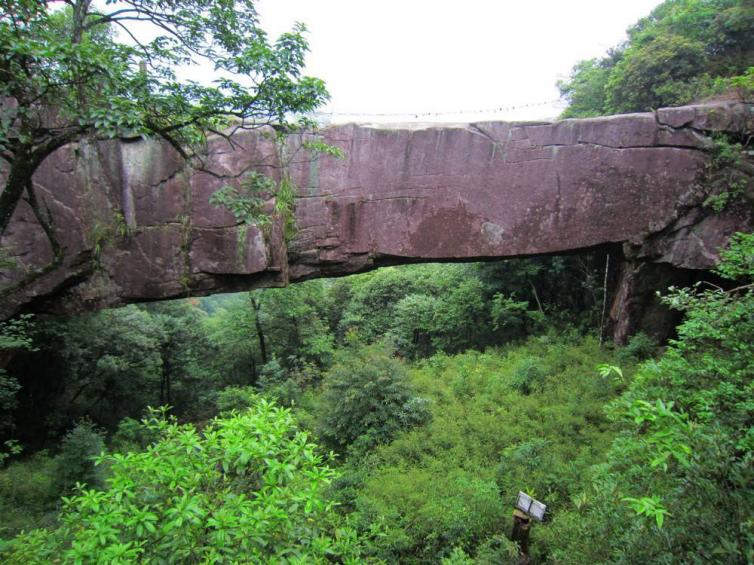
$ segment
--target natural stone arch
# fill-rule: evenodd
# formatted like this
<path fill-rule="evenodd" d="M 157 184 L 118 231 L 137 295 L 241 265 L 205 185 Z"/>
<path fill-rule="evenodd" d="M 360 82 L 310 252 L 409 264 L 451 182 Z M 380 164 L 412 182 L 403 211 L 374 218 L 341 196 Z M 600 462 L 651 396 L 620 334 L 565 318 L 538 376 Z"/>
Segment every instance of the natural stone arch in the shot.
<path fill-rule="evenodd" d="M 434 260 L 479 260 L 567 252 L 603 245 L 621 245 L 627 259 L 695 270 L 709 269 L 716 261 L 716 251 L 733 232 L 752 229 L 751 204 L 740 201 L 715 214 L 706 207 L 710 135 L 718 133 L 740 136 L 754 132 L 754 106 L 729 102 L 591 119 L 528 123 L 349 125 L 328 127 L 315 135 L 345 151 L 345 160 L 297 151 L 308 134 L 289 136 L 289 172 L 298 189 L 295 236 L 286 243 L 276 222 L 268 232 L 239 224 L 229 212 L 209 205 L 209 196 L 227 182 L 236 182 L 246 171 L 256 170 L 275 177 L 281 168 L 273 136 L 261 131 L 243 133 L 231 147 L 221 138 L 212 139 L 205 172 L 189 170 L 170 146 L 156 141 L 85 143 L 65 147 L 47 160 L 35 178 L 38 194 L 51 215 L 64 255 L 51 269 L 52 255 L 44 233 L 27 205 L 20 205 L 1 244 L 24 268 L 3 270 L 0 319 L 22 310 L 64 312 L 150 300 L 281 285 L 309 278 L 354 273 L 381 265 Z M 638 266 L 623 266 L 623 305 L 639 303 L 625 298 Z M 25 285 L 18 282 L 47 266 L 47 270 Z M 613 312 L 618 319 L 629 311 L 614 305 Z"/>

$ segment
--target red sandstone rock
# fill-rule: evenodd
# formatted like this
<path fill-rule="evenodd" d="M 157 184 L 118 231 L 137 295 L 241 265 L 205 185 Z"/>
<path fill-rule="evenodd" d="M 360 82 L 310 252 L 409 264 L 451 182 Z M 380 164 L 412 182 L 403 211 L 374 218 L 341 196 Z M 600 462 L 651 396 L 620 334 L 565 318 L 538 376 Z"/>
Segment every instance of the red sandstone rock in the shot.
<path fill-rule="evenodd" d="M 576 250 L 622 242 L 634 257 L 690 269 L 708 269 L 716 262 L 716 250 L 736 230 L 752 229 L 752 209 L 740 204 L 714 216 L 700 206 L 707 194 L 702 180 L 708 161 L 709 132 L 754 132 L 754 107 L 729 102 L 660 110 L 653 113 L 547 123 L 487 123 L 451 125 L 341 126 L 326 128 L 318 136 L 344 150 L 347 159 L 310 155 L 301 148 L 301 135 L 288 139 L 289 170 L 300 194 L 296 204 L 297 234 L 285 247 L 278 224 L 267 237 L 255 227 L 239 226 L 230 212 L 209 205 L 209 196 L 225 183 L 235 183 L 251 169 L 277 176 L 280 166 L 273 140 L 262 132 L 247 133 L 238 139 L 240 148 L 233 150 L 222 139 L 213 140 L 207 168 L 214 174 L 189 170 L 169 146 L 154 141 L 71 145 L 52 156 L 35 177 L 39 195 L 51 212 L 65 253 L 60 264 L 33 282 L 0 298 L 0 319 L 22 309 L 62 312 L 138 301 L 287 284 L 290 280 L 353 273 L 376 265 L 432 259 L 443 260 L 510 257 Z M 0 285 L 9 288 L 53 260 L 49 244 L 26 204 L 21 204 L 1 244 L 18 259 L 19 268 L 0 273 Z"/>

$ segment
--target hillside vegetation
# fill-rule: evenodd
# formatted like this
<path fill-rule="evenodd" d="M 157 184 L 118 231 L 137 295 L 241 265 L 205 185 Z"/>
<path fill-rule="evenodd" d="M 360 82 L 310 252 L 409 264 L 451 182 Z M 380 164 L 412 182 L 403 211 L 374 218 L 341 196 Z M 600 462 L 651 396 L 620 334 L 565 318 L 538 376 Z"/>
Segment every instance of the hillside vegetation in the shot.
<path fill-rule="evenodd" d="M 562 117 L 573 118 L 646 111 L 668 106 L 680 105 L 724 93 L 751 100 L 754 93 L 754 7 L 749 0 L 666 0 L 628 30 L 628 39 L 614 47 L 603 57 L 580 61 L 572 70 L 570 77 L 558 84 L 562 95 L 569 103 Z"/>
<path fill-rule="evenodd" d="M 6 389 L 38 355 L 61 359 L 51 366 L 63 380 L 60 397 L 49 405 L 46 439 L 24 436 L 23 444 L 47 448 L 28 457 L 9 455 L 0 477 L 5 559 L 10 562 L 62 560 L 132 560 L 198 562 L 249 558 L 307 562 L 336 557 L 345 561 L 491 563 L 517 559 L 517 547 L 509 540 L 511 504 L 520 489 L 548 503 L 548 520 L 535 526 L 529 553 L 534 560 L 565 562 L 747 562 L 754 551 L 752 459 L 754 304 L 750 285 L 754 271 L 754 237 L 740 235 L 727 253 L 718 274 L 740 282 L 735 290 L 699 289 L 672 290 L 664 300 L 687 314 L 678 337 L 663 353 L 646 336 L 638 335 L 627 348 L 600 347 L 598 336 L 570 324 L 567 306 L 550 303 L 545 280 L 562 281 L 563 260 L 522 261 L 505 272 L 535 273 L 543 311 L 528 309 L 528 300 L 507 299 L 517 324 L 503 323 L 497 265 L 425 266 L 384 270 L 341 281 L 316 281 L 281 290 L 97 313 L 46 327 L 24 328 L 39 348 L 5 374 Z M 406 334 L 399 312 L 408 301 L 434 303 L 428 314 L 411 317 L 420 329 Z M 142 424 L 128 415 L 168 400 L 175 403 L 169 411 L 147 412 Z M 50 424 L 64 421 L 70 409 L 72 430 L 58 437 Z M 23 432 L 6 416 L 6 433 Z M 445 332 L 449 318 L 465 330 Z M 473 320 L 490 320 L 470 334 Z M 260 362 L 262 340 L 269 360 Z"/>
<path fill-rule="evenodd" d="M 691 288 L 659 289 L 658 300 L 682 317 L 675 339 L 662 343 L 640 332 L 623 348 L 610 343 L 606 317 L 612 278 L 621 253 L 617 246 L 574 255 L 467 264 L 432 264 L 387 268 L 337 280 L 314 280 L 284 288 L 128 307 L 54 319 L 25 315 L 0 324 L 0 556 L 2 563 L 442 563 L 449 565 L 516 563 L 754 563 L 754 234 L 733 234 L 716 269 Z M 629 40 L 600 59 L 579 63 L 561 89 L 570 103 L 566 117 L 644 110 L 710 95 L 751 96 L 754 8 L 745 0 L 667 0 L 629 30 Z M 512 537 L 512 506 L 520 490 L 547 504 L 546 520 L 532 525 L 527 555 Z M 717 139 L 713 145 L 726 165 L 743 163 L 750 140 Z M 731 183 L 705 210 L 711 215 L 744 193 Z"/>

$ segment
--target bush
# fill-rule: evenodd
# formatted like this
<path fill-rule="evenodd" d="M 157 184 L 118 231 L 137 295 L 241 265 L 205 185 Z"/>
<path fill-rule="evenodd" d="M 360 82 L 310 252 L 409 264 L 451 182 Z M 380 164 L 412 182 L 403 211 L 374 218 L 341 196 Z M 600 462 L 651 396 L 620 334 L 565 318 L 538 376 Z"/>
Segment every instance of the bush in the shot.
<path fill-rule="evenodd" d="M 59 492 L 66 492 L 70 490 L 78 483 L 82 483 L 94 488 L 99 488 L 103 484 L 101 468 L 97 468 L 93 461 L 105 450 L 104 435 L 91 421 L 82 420 L 62 439 L 60 452 L 54 459 L 54 475 Z"/>
<path fill-rule="evenodd" d="M 425 402 L 417 398 L 409 385 L 405 366 L 383 345 L 375 345 L 347 349 L 341 353 L 334 366 L 324 378 L 319 430 L 321 435 L 329 445 L 342 450 L 359 440 L 359 446 L 365 449 L 377 444 L 386 442 L 399 430 L 423 423 L 429 415 Z"/>
<path fill-rule="evenodd" d="M 281 405 L 291 407 L 300 401 L 303 388 L 310 386 L 320 379 L 320 371 L 313 363 L 294 363 L 292 368 L 288 371 L 283 369 L 275 357 L 261 368 L 258 385 L 264 395 Z"/>
<path fill-rule="evenodd" d="M 217 395 L 216 404 L 218 411 L 222 414 L 228 413 L 232 411 L 244 411 L 252 407 L 258 402 L 259 398 L 258 392 L 252 386 L 229 386 L 220 391 Z"/>
<path fill-rule="evenodd" d="M 130 451 L 139 451 L 145 449 L 149 445 L 158 439 L 157 435 L 143 426 L 141 422 L 132 418 L 124 418 L 119 424 L 117 429 L 111 440 L 112 451 L 126 453 Z"/>
<path fill-rule="evenodd" d="M 0 526 L 0 538 L 12 536 L 23 530 L 28 530 L 54 522 L 56 504 L 60 495 L 55 478 L 55 465 L 53 459 L 46 452 L 42 451 L 25 460 L 12 462 L 8 467 L 0 471 Z"/>
<path fill-rule="evenodd" d="M 453 356 L 438 354 L 408 369 L 408 376 L 414 395 L 425 399 L 432 416 L 426 424 L 395 432 L 390 442 L 375 448 L 365 456 L 348 458 L 348 473 L 337 486 L 339 499 L 361 522 L 364 529 L 377 522 L 385 528 L 376 555 L 388 562 L 437 563 L 450 556 L 461 558 L 461 550 L 477 563 L 505 563 L 517 559 L 516 548 L 504 538 L 510 533 L 512 505 L 518 490 L 533 490 L 554 514 L 570 506 L 572 497 L 584 489 L 585 471 L 603 458 L 615 434 L 603 410 L 604 405 L 618 395 L 616 387 L 608 386 L 594 375 L 594 366 L 601 361 L 615 362 L 612 353 L 600 348 L 597 339 L 552 334 L 507 347 L 504 351 L 470 352 Z M 531 547 L 546 560 L 548 548 L 538 542 L 549 523 L 536 525 Z M 529 386 L 530 394 L 523 394 L 522 384 Z"/>
<path fill-rule="evenodd" d="M 504 535 L 498 535 L 488 539 L 485 543 L 481 545 L 475 556 L 475 565 L 498 565 L 505 564 L 514 565 L 520 563 L 519 550 L 518 545 L 510 540 Z"/>
<path fill-rule="evenodd" d="M 155 414 L 143 424 L 161 438 L 142 452 L 101 456 L 97 463 L 111 466 L 105 490 L 83 489 L 64 501 L 60 528 L 21 535 L 7 545 L 0 557 L 10 563 L 47 562 L 51 555 L 70 563 L 95 562 L 117 563 L 138 562 L 182 563 L 251 562 L 322 562 L 327 558 L 355 560 L 359 540 L 343 526 L 336 537 L 331 506 L 324 498 L 323 491 L 335 475 L 305 433 L 297 430 L 291 413 L 261 399 L 244 413 L 212 421 L 201 434 L 191 425 L 182 425 Z"/>
<path fill-rule="evenodd" d="M 15 378 L 7 374 L 5 370 L 0 369 L 0 438 L 13 431 L 14 423 L 13 413 L 17 405 L 16 396 L 21 387 Z"/>
<path fill-rule="evenodd" d="M 515 369 L 513 376 L 513 385 L 518 392 L 524 395 L 528 395 L 543 383 L 545 375 L 541 369 L 534 360 L 527 358 Z"/>
<path fill-rule="evenodd" d="M 432 337 L 435 330 L 434 318 L 438 305 L 438 299 L 432 296 L 423 294 L 410 294 L 397 302 L 394 308 L 394 315 L 391 332 L 400 353 L 411 359 L 427 357 L 435 351 L 432 342 Z"/>
<path fill-rule="evenodd" d="M 595 467 L 586 506 L 560 515 L 553 525 L 559 533 L 552 542 L 567 563 L 635 561 L 645 563 L 749 563 L 754 561 L 754 436 L 752 429 L 754 378 L 754 259 L 754 235 L 738 235 L 731 239 L 730 249 L 722 252 L 718 274 L 738 281 L 736 290 L 673 289 L 663 302 L 683 311 L 687 317 L 678 329 L 678 340 L 672 341 L 661 359 L 644 362 L 624 394 L 610 406 L 609 413 L 623 426 L 606 459 L 606 464 Z"/>
<path fill-rule="evenodd" d="M 643 332 L 639 332 L 630 338 L 628 344 L 618 352 L 618 359 L 623 364 L 631 362 L 647 360 L 652 357 L 657 353 L 658 345 L 653 339 Z"/>

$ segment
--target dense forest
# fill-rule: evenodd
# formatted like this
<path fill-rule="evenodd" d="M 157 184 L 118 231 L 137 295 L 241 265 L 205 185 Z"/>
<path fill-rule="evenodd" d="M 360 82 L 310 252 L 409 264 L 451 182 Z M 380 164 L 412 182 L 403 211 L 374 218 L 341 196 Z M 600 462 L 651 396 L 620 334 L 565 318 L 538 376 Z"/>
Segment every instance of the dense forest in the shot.
<path fill-rule="evenodd" d="M 25 315 L 0 323 L 0 560 L 9 563 L 425 563 L 470 564 L 521 563 L 521 547 L 511 537 L 513 503 L 520 490 L 548 505 L 544 522 L 533 523 L 525 559 L 534 563 L 754 563 L 754 234 L 735 234 L 716 268 L 693 287 L 660 289 L 658 300 L 682 319 L 673 339 L 661 343 L 641 332 L 620 348 L 609 341 L 605 309 L 611 288 L 605 269 L 610 248 L 576 254 L 479 263 L 413 265 L 385 268 L 344 278 L 313 280 L 287 287 L 131 306 L 62 318 Z M 600 59 L 580 62 L 559 88 L 569 104 L 563 118 L 647 110 L 712 97 L 751 97 L 754 88 L 754 6 L 747 0 L 666 0 L 628 31 L 628 40 Z M 741 160 L 746 140 L 726 140 L 729 161 Z"/>

